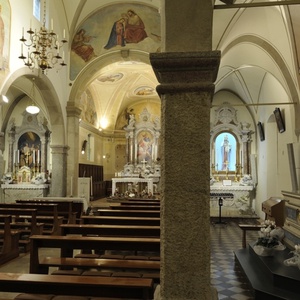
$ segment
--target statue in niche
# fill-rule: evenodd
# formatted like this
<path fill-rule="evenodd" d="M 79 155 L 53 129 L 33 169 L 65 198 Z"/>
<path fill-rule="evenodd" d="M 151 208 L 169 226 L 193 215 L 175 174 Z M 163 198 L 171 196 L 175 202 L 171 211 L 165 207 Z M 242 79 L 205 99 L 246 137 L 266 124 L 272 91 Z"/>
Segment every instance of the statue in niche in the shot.
<path fill-rule="evenodd" d="M 130 114 L 129 117 L 128 125 L 127 128 L 129 129 L 134 128 L 135 120 L 135 115 L 134 114 Z"/>
<path fill-rule="evenodd" d="M 230 162 L 231 148 L 231 144 L 229 142 L 228 135 L 225 135 L 224 138 L 224 140 L 221 146 L 222 160 L 222 170 L 228 170 L 228 169 Z"/>

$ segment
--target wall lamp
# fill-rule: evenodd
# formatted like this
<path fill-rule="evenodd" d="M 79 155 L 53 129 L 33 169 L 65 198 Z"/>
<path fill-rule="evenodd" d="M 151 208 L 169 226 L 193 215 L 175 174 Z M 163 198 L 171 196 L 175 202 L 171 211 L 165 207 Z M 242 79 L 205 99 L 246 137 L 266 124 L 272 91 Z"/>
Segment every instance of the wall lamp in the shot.
<path fill-rule="evenodd" d="M 84 140 L 82 146 L 81 153 L 84 154 L 86 149 L 87 141 L 88 140 Z"/>
<path fill-rule="evenodd" d="M 108 154 L 103 155 L 103 159 L 106 159 L 108 164 L 110 156 L 110 155 L 111 154 L 106 153 Z"/>

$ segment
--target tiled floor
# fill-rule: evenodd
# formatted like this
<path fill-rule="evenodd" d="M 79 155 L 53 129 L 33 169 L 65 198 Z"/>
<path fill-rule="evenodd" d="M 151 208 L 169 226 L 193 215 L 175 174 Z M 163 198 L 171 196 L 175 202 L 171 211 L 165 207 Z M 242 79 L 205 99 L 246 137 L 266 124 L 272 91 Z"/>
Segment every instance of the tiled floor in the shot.
<path fill-rule="evenodd" d="M 219 299 L 232 299 L 239 300 L 254 299 L 248 286 L 247 281 L 243 276 L 241 271 L 235 264 L 233 250 L 241 248 L 241 242 L 242 232 L 235 222 L 230 221 L 225 225 L 217 224 L 211 226 L 211 247 L 212 252 L 211 257 L 211 282 L 213 286 L 215 286 L 218 291 L 218 295 Z M 7 264 L 0 266 L 0 272 L 16 272 L 27 273 L 29 269 L 29 254 L 25 255 L 21 253 L 20 257 Z M 4 300 L 14 299 L 16 294 L 8 293 L 0 293 L 0 300 L 6 299 Z M 249 232 L 247 235 L 247 242 L 254 241 L 257 237 L 257 232 Z M 51 256 L 53 250 L 45 250 L 44 256 Z"/>
<path fill-rule="evenodd" d="M 254 299 L 247 281 L 238 265 L 235 264 L 234 255 L 233 251 L 242 248 L 242 231 L 235 222 L 229 222 L 225 224 L 227 225 L 217 224 L 211 226 L 211 283 L 217 290 L 219 299 L 225 300 L 223 299 L 247 300 Z M 258 233 L 253 231 L 247 232 L 247 243 L 256 240 Z"/>

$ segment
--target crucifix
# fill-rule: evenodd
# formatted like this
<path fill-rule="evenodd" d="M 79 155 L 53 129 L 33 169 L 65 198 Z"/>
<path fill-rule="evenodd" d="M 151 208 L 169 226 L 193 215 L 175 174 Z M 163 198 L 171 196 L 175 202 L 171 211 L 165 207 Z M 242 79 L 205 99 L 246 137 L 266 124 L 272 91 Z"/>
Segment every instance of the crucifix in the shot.
<path fill-rule="evenodd" d="M 147 162 L 144 158 L 141 162 L 143 165 L 143 169 L 145 169 L 145 167 L 147 163 Z"/>

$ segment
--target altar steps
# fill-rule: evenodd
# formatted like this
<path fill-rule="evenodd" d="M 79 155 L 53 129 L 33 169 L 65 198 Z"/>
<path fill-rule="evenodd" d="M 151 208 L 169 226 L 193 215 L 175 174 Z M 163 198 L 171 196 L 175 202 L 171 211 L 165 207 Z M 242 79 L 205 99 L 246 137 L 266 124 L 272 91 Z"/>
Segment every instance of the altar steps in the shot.
<path fill-rule="evenodd" d="M 284 260 L 292 257 L 288 248 L 282 251 L 275 251 L 274 256 L 267 257 L 259 256 L 253 251 L 253 245 L 249 245 L 249 247 L 247 248 L 234 251 L 235 259 L 236 261 L 241 267 L 249 281 L 254 291 L 255 299 L 262 300 L 274 300 L 278 299 L 295 300 L 300 300 L 300 270 L 296 267 L 289 267 L 284 265 Z"/>

